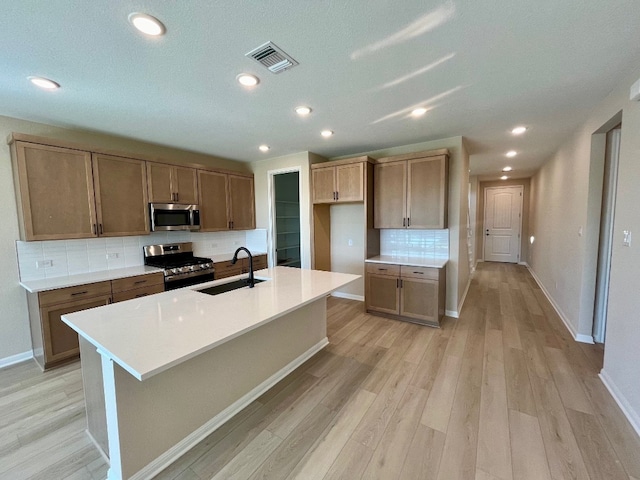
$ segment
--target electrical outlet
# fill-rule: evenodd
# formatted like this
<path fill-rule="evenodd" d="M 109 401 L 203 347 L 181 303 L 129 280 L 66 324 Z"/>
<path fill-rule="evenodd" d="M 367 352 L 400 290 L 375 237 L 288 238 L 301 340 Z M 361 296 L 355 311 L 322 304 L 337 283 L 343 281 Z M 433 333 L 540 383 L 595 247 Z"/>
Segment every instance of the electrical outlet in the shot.
<path fill-rule="evenodd" d="M 623 233 L 624 234 L 623 239 L 623 246 L 629 247 L 631 243 L 631 231 L 627 230 L 624 230 Z"/>
<path fill-rule="evenodd" d="M 107 260 L 112 259 L 116 259 L 120 257 L 119 253 L 115 253 L 115 252 L 113 253 L 107 253 L 106 256 Z"/>
<path fill-rule="evenodd" d="M 350 239 L 348 241 L 348 246 L 351 246 L 349 247 L 353 246 L 353 241 L 354 240 Z"/>
<path fill-rule="evenodd" d="M 38 269 L 52 267 L 52 260 L 43 260 L 39 261 L 36 261 L 36 268 Z"/>

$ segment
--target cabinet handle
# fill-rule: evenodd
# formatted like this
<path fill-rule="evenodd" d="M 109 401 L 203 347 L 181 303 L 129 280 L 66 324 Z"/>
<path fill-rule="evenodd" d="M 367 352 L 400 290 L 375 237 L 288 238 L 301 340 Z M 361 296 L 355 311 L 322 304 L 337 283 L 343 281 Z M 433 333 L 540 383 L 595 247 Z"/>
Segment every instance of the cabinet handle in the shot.
<path fill-rule="evenodd" d="M 339 192 L 337 192 L 335 193 L 336 197 L 336 201 L 339 200 Z"/>
<path fill-rule="evenodd" d="M 378 268 L 379 271 L 385 271 L 388 269 L 386 268 Z"/>
<path fill-rule="evenodd" d="M 137 280 L 139 281 L 135 281 L 134 284 L 142 284 L 147 282 L 147 280 Z"/>
<path fill-rule="evenodd" d="M 175 200 L 176 202 L 179 201 L 179 192 L 176 192 L 175 195 Z"/>
<path fill-rule="evenodd" d="M 148 293 L 140 293 L 142 294 L 138 294 L 134 297 L 137 298 L 143 297 L 148 295 Z"/>
<path fill-rule="evenodd" d="M 418 274 L 424 274 L 424 272 L 414 271 L 411 273 Z"/>
<path fill-rule="evenodd" d="M 410 225 L 410 217 L 407 217 L 407 227 L 411 226 Z"/>
<path fill-rule="evenodd" d="M 406 218 L 403 218 L 403 227 L 406 227 Z"/>
<path fill-rule="evenodd" d="M 396 288 L 399 288 L 399 279 L 396 279 Z"/>
<path fill-rule="evenodd" d="M 400 284 L 400 288 L 403 288 L 403 280 L 401 279 L 399 279 Z"/>
<path fill-rule="evenodd" d="M 95 235 L 97 235 L 97 225 L 94 223 L 92 228 L 94 236 Z"/>
<path fill-rule="evenodd" d="M 101 236 L 103 233 L 103 226 L 100 222 L 99 227 L 99 232 Z"/>
<path fill-rule="evenodd" d="M 234 229 L 234 221 L 231 221 L 231 229 Z"/>
<path fill-rule="evenodd" d="M 82 295 L 88 293 L 88 291 L 84 290 L 86 291 L 75 292 L 70 295 L 72 296 Z"/>

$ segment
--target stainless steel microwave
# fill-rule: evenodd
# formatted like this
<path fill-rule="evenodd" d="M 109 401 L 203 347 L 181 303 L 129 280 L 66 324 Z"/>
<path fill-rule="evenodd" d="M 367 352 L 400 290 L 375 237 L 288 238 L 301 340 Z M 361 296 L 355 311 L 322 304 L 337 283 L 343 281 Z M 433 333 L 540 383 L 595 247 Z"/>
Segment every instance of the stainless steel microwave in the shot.
<path fill-rule="evenodd" d="M 198 205 L 175 204 L 170 204 L 150 203 L 151 231 L 196 231 L 200 230 L 200 213 Z"/>

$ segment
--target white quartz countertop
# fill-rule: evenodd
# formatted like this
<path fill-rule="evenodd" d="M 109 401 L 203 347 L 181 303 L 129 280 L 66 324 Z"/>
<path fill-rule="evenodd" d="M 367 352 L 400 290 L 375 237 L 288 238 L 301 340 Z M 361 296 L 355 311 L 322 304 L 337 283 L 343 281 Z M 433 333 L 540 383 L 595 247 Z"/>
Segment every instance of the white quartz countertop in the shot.
<path fill-rule="evenodd" d="M 141 265 L 138 266 L 116 269 L 85 273 L 81 274 L 26 281 L 20 281 L 20 285 L 28 291 L 32 293 L 93 283 L 159 272 L 163 272 L 163 270 L 158 268 Z"/>
<path fill-rule="evenodd" d="M 306 304 L 310 303 L 359 278 L 357 275 L 282 267 L 256 271 L 256 277 L 269 279 L 251 289 L 247 287 L 214 296 L 196 291 L 247 276 L 237 276 L 69 314 L 64 315 L 62 319 L 82 336 L 97 347 L 98 351 L 114 361 L 139 380 L 144 380 L 273 320 Z"/>
<path fill-rule="evenodd" d="M 391 255 L 379 255 L 381 256 L 372 257 L 366 260 L 366 262 L 373 263 L 404 265 L 420 267 L 442 268 L 447 265 L 448 259 L 444 259 L 431 257 L 396 256 Z"/>

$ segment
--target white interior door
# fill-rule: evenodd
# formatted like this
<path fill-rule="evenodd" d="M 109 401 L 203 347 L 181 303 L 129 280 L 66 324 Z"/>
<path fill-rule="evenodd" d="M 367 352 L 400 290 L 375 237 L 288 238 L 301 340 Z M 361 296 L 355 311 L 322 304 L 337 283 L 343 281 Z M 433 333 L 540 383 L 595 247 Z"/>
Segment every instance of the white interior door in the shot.
<path fill-rule="evenodd" d="M 512 186 L 510 187 L 486 187 L 485 192 L 484 221 L 484 261 L 518 263 L 520 254 L 520 245 L 523 186 Z"/>

